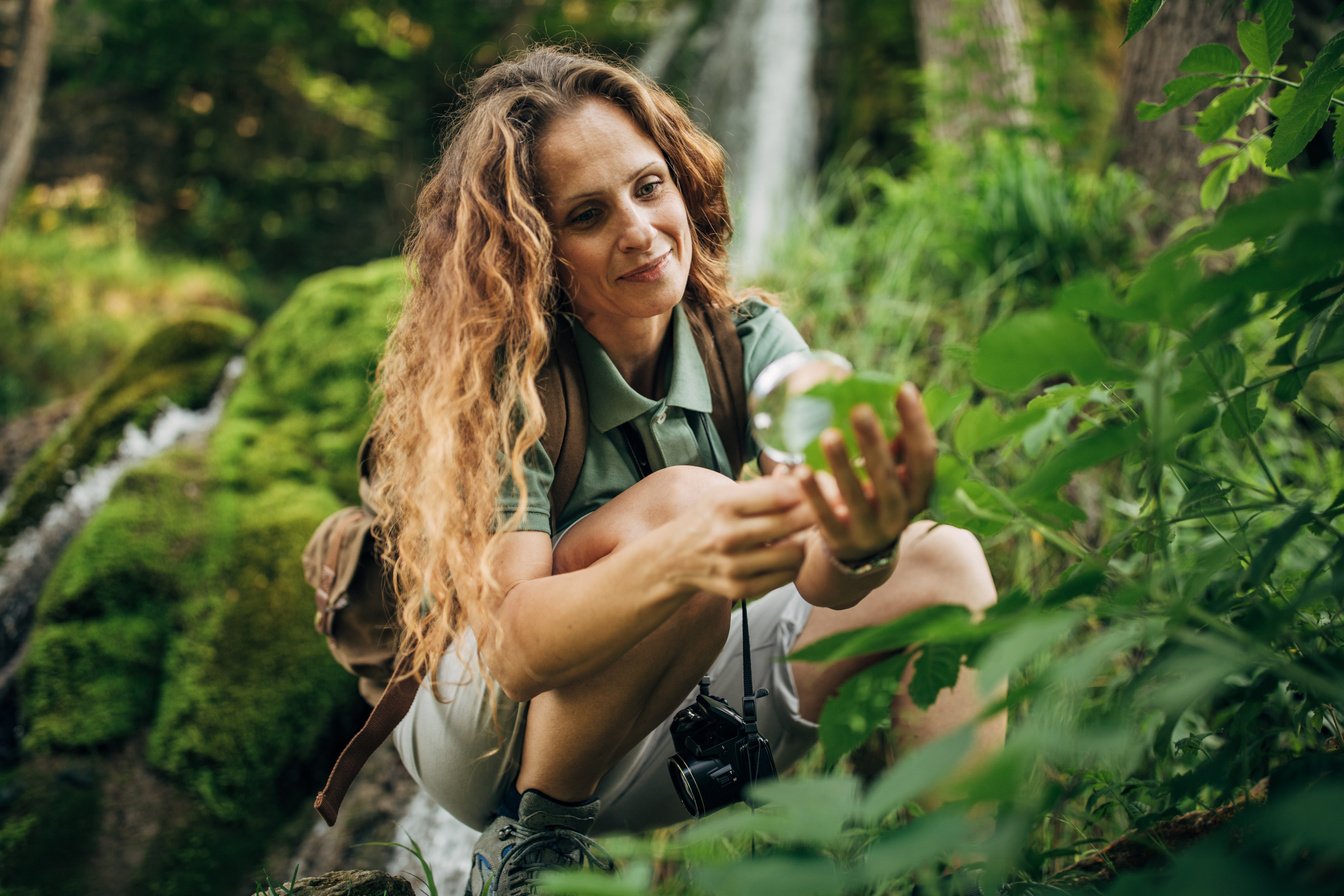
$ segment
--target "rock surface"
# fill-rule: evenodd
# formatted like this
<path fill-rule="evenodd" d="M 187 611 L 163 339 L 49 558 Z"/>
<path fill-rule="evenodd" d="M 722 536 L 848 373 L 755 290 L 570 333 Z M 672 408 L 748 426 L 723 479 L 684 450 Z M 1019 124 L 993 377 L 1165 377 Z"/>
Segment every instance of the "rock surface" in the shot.
<path fill-rule="evenodd" d="M 318 877 L 305 878 L 296 882 L 292 890 L 287 889 L 281 890 L 296 896 L 414 896 L 412 885 L 404 878 L 379 871 L 365 870 L 331 872 Z"/>

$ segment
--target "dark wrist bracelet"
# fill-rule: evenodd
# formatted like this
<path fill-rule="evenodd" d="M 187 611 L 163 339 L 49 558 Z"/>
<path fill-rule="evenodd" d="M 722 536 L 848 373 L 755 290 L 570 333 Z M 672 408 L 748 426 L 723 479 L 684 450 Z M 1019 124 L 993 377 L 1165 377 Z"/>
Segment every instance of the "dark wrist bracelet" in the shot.
<path fill-rule="evenodd" d="M 866 576 L 876 572 L 888 569 L 896 562 L 899 543 L 899 536 L 895 541 L 873 553 L 859 558 L 846 560 L 838 558 L 827 548 L 828 557 L 832 566 L 844 575 L 851 577 L 857 577 Z"/>

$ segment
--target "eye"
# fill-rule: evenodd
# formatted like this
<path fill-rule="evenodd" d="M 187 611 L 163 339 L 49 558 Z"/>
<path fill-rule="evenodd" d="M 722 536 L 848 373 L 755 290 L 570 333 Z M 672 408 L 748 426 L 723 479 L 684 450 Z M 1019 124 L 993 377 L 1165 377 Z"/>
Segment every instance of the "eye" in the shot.
<path fill-rule="evenodd" d="M 588 226 L 596 222 L 600 216 L 599 210 L 593 207 L 588 207 L 580 210 L 571 215 L 567 223 L 571 226 L 583 227 Z"/>
<path fill-rule="evenodd" d="M 635 193 L 638 198 L 649 198 L 655 195 L 661 190 L 663 183 L 661 180 L 655 178 L 640 183 L 636 188 Z"/>

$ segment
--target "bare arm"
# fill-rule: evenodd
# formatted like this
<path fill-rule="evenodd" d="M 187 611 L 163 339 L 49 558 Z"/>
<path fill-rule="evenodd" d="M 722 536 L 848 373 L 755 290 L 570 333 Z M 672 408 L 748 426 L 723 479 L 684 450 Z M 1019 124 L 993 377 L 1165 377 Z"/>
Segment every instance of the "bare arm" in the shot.
<path fill-rule="evenodd" d="M 633 537 L 604 558 L 582 569 L 553 575 L 550 538 L 544 533 L 522 532 L 506 535 L 506 546 L 495 572 L 503 587 L 498 603 L 496 638 L 482 638 L 483 653 L 490 671 L 511 698 L 520 700 L 591 676 L 608 666 L 661 625 L 687 600 L 700 592 L 720 595 L 726 600 L 754 597 L 795 579 L 804 551 L 793 535 L 807 528 L 815 518 L 798 482 L 784 477 L 733 485 L 695 510 Z"/>

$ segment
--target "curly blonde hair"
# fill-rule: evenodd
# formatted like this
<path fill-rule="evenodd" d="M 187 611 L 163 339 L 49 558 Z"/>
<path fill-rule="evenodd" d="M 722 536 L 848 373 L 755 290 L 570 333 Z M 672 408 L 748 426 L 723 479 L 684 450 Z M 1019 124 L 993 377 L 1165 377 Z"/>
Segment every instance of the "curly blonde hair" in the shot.
<path fill-rule="evenodd" d="M 624 110 L 662 151 L 688 210 L 692 234 L 692 256 L 685 302 L 730 308 L 726 250 L 731 234 L 722 149 L 693 122 L 676 100 L 639 72 L 622 64 L 565 49 L 540 46 L 494 66 L 475 81 L 447 136 L 440 161 L 420 192 L 407 251 L 411 288 L 378 370 L 379 405 L 373 428 L 383 544 L 399 598 L 404 674 L 430 679 L 448 645 L 469 625 L 479 639 L 497 636 L 494 613 L 499 584 L 490 573 L 505 534 L 520 526 L 526 504 L 524 457 L 544 432 L 545 416 L 535 383 L 550 351 L 556 316 L 567 302 L 555 273 L 552 233 L 544 211 L 536 165 L 537 144 L 548 125 L 591 97 L 606 99 Z M 502 520 L 496 505 L 506 474 L 522 496 L 519 511 Z"/>

